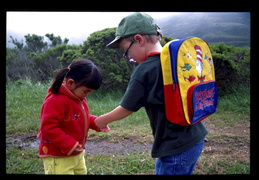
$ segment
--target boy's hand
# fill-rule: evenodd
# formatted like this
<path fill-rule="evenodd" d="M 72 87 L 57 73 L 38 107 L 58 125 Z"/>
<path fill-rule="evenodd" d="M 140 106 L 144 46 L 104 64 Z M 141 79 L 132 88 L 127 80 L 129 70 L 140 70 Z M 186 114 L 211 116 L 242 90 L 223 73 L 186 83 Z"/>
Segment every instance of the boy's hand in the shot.
<path fill-rule="evenodd" d="M 106 125 L 108 124 L 105 122 L 105 117 L 104 116 L 100 116 L 96 118 L 95 121 L 96 126 L 100 129 L 101 129 L 101 132 L 103 129 L 110 128 Z"/>

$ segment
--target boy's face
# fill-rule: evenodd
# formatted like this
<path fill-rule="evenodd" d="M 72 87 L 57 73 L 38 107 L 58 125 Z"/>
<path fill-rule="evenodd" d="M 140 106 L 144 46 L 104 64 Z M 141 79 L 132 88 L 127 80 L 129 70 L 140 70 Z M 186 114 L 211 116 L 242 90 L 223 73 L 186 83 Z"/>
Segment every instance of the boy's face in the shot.
<path fill-rule="evenodd" d="M 128 56 L 135 60 L 135 61 L 139 63 L 143 62 L 144 58 L 146 57 L 145 54 L 145 50 L 144 46 L 145 42 L 144 37 L 140 35 L 136 35 L 135 34 L 134 39 L 135 40 L 131 46 L 131 44 L 132 42 L 125 39 L 122 39 L 119 45 L 121 49 L 125 52 L 128 50 L 127 55 L 128 53 Z"/>

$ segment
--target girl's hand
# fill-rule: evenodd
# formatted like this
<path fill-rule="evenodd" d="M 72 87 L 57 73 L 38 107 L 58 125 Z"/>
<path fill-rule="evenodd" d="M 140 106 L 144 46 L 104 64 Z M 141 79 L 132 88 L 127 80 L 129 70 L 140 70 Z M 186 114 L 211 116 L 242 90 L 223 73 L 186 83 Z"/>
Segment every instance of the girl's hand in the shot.
<path fill-rule="evenodd" d="M 103 130 L 107 128 L 111 129 L 107 126 L 107 123 L 105 121 L 105 117 L 104 116 L 100 116 L 96 118 L 95 121 L 96 126 L 102 131 Z"/>
<path fill-rule="evenodd" d="M 99 132 L 109 132 L 110 130 L 109 126 L 108 125 L 104 128 L 99 130 L 101 131 Z"/>
<path fill-rule="evenodd" d="M 74 150 L 72 154 L 77 154 L 83 151 L 84 150 L 82 146 L 80 145 L 78 145 L 75 150 Z"/>

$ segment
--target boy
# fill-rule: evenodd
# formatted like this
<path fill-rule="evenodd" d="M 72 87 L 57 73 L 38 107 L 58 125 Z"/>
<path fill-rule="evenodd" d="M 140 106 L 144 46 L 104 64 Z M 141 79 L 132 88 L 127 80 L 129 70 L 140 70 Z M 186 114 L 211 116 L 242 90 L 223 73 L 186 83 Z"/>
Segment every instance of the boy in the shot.
<path fill-rule="evenodd" d="M 132 75 L 126 91 L 122 100 L 119 106 L 110 112 L 101 116 L 94 121 L 99 128 L 103 128 L 110 122 L 122 119 L 137 111 L 142 107 L 145 107 L 146 112 L 150 120 L 150 124 L 154 138 L 154 142 L 151 153 L 153 158 L 157 158 L 155 168 L 156 175 L 192 174 L 195 165 L 202 151 L 205 137 L 208 132 L 201 122 L 191 126 L 181 126 L 170 122 L 166 119 L 165 112 L 162 72 L 160 62 L 160 54 L 162 47 L 160 43 L 162 35 L 160 28 L 149 15 L 142 13 L 134 13 L 123 18 L 118 26 L 115 39 L 106 46 L 114 49 L 119 47 L 125 51 L 124 56 L 127 60 L 133 59 L 140 64 L 135 69 Z"/>

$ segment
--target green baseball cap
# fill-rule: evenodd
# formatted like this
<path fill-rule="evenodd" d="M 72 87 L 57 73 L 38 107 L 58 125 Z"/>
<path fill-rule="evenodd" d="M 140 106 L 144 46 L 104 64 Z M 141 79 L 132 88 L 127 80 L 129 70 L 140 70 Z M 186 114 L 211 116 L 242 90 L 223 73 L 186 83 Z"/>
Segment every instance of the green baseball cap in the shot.
<path fill-rule="evenodd" d="M 160 28 L 158 26 L 155 22 L 153 18 L 147 14 L 138 12 L 131 14 L 123 18 L 119 24 L 116 30 L 115 37 L 116 38 L 105 47 L 114 48 L 118 48 L 119 46 L 118 42 L 121 38 L 126 37 L 137 34 L 150 34 L 150 35 L 154 34 L 154 35 L 158 34 L 158 33 L 162 35 L 161 32 Z"/>

